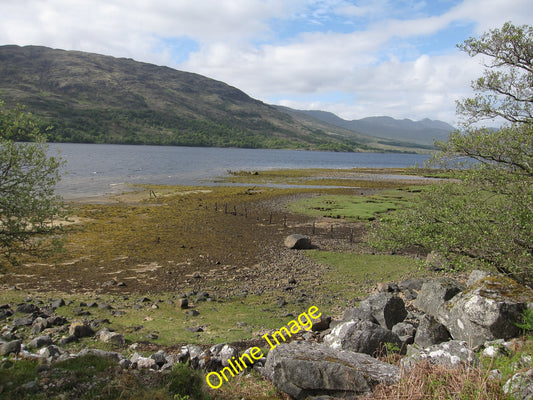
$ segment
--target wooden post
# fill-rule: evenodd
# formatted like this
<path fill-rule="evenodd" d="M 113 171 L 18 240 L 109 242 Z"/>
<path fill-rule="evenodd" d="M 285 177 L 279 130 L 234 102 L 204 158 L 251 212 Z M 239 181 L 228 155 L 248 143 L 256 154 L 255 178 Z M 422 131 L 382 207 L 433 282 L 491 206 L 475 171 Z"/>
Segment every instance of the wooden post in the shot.
<path fill-rule="evenodd" d="M 269 219 L 269 224 L 273 223 L 272 222 L 272 212 L 270 212 Z"/>
<path fill-rule="evenodd" d="M 313 221 L 312 229 L 312 233 L 314 236 L 315 232 L 315 221 Z"/>

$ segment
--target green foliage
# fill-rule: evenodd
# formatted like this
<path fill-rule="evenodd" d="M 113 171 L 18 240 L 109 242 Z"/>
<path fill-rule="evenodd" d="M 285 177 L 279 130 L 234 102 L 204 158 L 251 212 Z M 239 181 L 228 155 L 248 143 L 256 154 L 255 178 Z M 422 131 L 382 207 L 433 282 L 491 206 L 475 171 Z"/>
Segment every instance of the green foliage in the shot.
<path fill-rule="evenodd" d="M 62 163 L 58 158 L 49 156 L 40 130 L 31 115 L 24 113 L 23 109 L 19 107 L 14 110 L 5 110 L 2 102 L 0 102 L 0 251 L 7 253 L 17 252 L 23 247 L 37 244 L 34 240 L 35 236 L 54 231 L 51 221 L 60 214 L 62 205 L 60 199 L 54 194 L 55 184 L 60 180 L 59 169 Z M 31 140 L 35 142 L 20 142 Z"/>
<path fill-rule="evenodd" d="M 399 249 L 415 247 L 425 252 L 438 251 L 457 266 L 466 262 L 494 268 L 530 285 L 533 278 L 533 119 L 531 115 L 533 68 L 531 55 L 524 61 L 524 55 L 530 53 L 533 46 L 533 29 L 526 27 L 515 27 L 506 23 L 501 31 L 496 29 L 480 38 L 467 40 L 462 48 L 472 55 L 484 54 L 494 58 L 490 67 L 499 71 L 490 71 L 474 86 L 481 94 L 458 105 L 458 111 L 468 116 L 465 132 L 454 132 L 447 142 L 437 144 L 441 151 L 431 162 L 431 166 L 447 170 L 453 180 L 428 188 L 409 209 L 404 209 L 383 218 L 372 234 L 374 245 L 381 249 Z M 484 118 L 503 117 L 512 123 L 496 131 L 477 127 L 470 124 Z"/>
<path fill-rule="evenodd" d="M 202 375 L 185 364 L 176 364 L 172 370 L 168 377 L 168 389 L 171 394 L 175 396 L 173 398 L 182 400 L 189 399 L 201 400 L 207 398 L 203 391 L 204 379 Z"/>
<path fill-rule="evenodd" d="M 515 324 L 525 332 L 523 333 L 529 333 L 527 332 L 533 331 L 533 308 L 527 308 L 522 314 L 522 323 L 517 323 Z"/>

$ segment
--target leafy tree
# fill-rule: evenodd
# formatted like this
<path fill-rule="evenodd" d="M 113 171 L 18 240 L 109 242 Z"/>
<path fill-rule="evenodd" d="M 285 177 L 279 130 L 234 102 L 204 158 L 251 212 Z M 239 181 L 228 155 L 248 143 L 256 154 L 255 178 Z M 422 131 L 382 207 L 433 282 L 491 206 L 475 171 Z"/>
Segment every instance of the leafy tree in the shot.
<path fill-rule="evenodd" d="M 36 121 L 21 106 L 11 110 L 5 108 L 4 103 L 0 101 L 0 249 L 4 254 L 13 255 L 25 248 L 37 245 L 36 236 L 51 232 L 54 228 L 51 223 L 55 217 L 61 214 L 62 203 L 59 197 L 55 195 L 55 186 L 60 178 L 59 170 L 62 162 L 59 158 L 48 155 L 43 135 Z"/>
<path fill-rule="evenodd" d="M 453 180 L 426 188 L 413 205 L 383 218 L 372 233 L 374 243 L 378 248 L 396 250 L 414 248 L 424 252 L 436 251 L 449 259 L 450 265 L 475 264 L 493 267 L 529 285 L 533 282 L 533 120 L 531 107 L 533 102 L 533 28 L 526 26 L 517 27 L 507 22 L 501 30 L 497 29 L 485 34 L 479 39 L 470 39 L 458 46 L 472 56 L 483 55 L 491 59 L 482 78 L 473 83 L 477 96 L 458 102 L 458 113 L 464 117 L 464 130 L 452 133 L 447 142 L 437 144 L 441 152 L 432 159 L 430 166 L 447 169 Z M 498 131 L 477 126 L 480 120 L 502 117 L 506 122 Z"/>

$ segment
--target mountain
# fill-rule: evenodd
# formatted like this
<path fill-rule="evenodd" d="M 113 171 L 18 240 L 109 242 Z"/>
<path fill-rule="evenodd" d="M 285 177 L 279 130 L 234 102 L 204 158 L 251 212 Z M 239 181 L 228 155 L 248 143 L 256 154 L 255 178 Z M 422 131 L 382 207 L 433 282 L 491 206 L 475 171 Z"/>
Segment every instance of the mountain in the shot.
<path fill-rule="evenodd" d="M 240 90 L 224 83 L 195 74 L 126 59 L 76 51 L 66 51 L 37 46 L 9 46 L 0 46 L 0 97 L 9 107 L 18 103 L 26 105 L 27 109 L 42 120 L 44 126 L 54 126 L 48 132 L 48 141 L 67 142 L 150 144 L 224 147 L 270 148 L 294 148 L 351 151 L 392 151 L 406 149 L 362 135 L 347 136 L 337 127 L 314 126 L 302 123 L 285 112 L 250 97 Z"/>
<path fill-rule="evenodd" d="M 419 121 L 414 121 L 407 119 L 399 120 L 384 116 L 380 117 L 370 117 L 352 121 L 345 120 L 330 112 L 310 110 L 305 111 L 301 110 L 293 110 L 292 115 L 297 118 L 297 114 L 301 114 L 313 117 L 326 123 L 354 132 L 354 135 L 366 135 L 381 138 L 410 143 L 414 145 L 419 145 L 432 146 L 435 140 L 441 141 L 447 139 L 450 133 L 456 129 L 453 126 L 442 121 L 426 119 Z"/>

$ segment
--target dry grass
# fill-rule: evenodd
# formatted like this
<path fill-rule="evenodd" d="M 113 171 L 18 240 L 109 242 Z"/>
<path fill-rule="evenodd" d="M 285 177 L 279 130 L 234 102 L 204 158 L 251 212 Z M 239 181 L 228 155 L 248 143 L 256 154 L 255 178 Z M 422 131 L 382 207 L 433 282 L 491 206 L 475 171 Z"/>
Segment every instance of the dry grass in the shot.
<path fill-rule="evenodd" d="M 370 398 L 377 400 L 423 400 L 427 399 L 438 400 L 505 400 L 509 398 L 502 392 L 501 381 L 491 379 L 487 370 L 480 368 L 452 368 L 431 364 L 427 362 L 420 362 L 407 373 L 403 375 L 396 385 L 388 386 L 382 385 L 378 386 Z"/>

